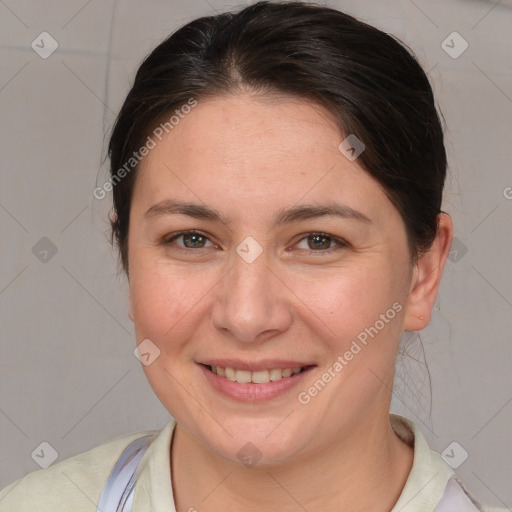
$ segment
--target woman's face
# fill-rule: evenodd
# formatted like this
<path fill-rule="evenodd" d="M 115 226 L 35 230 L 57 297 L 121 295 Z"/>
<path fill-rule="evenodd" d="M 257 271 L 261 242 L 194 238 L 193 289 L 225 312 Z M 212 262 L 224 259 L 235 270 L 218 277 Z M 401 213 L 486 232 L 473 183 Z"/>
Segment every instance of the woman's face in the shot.
<path fill-rule="evenodd" d="M 218 454 L 232 461 L 259 459 L 259 464 L 273 464 L 330 447 L 335 440 L 388 414 L 395 356 L 404 325 L 411 275 L 404 222 L 377 182 L 338 149 L 344 138 L 325 109 L 291 98 L 258 99 L 246 93 L 201 101 L 161 139 L 142 162 L 133 195 L 129 230 L 130 314 L 135 326 L 137 344 L 143 343 L 143 367 L 152 388 L 169 412 L 188 433 Z M 337 205 L 339 214 L 308 213 L 306 206 Z M 205 365 L 257 370 L 215 375 Z M 288 377 L 275 369 L 310 367 L 305 371 Z M 165 202 L 195 204 L 186 211 L 166 206 Z M 236 381 L 279 379 L 264 383 L 233 383 L 233 373 Z M 196 234 L 178 235 L 179 231 L 198 230 Z"/>

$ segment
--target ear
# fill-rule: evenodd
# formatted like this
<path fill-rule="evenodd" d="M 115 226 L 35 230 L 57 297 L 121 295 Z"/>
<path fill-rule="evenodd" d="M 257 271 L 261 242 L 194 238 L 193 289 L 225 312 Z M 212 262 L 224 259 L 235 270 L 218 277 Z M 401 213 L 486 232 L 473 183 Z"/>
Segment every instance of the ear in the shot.
<path fill-rule="evenodd" d="M 419 331 L 426 327 L 430 321 L 433 307 L 437 296 L 445 263 L 449 254 L 453 238 L 453 225 L 450 216 L 441 212 L 438 216 L 438 228 L 436 237 L 430 249 L 420 257 L 413 270 L 407 303 L 404 324 L 404 331 Z"/>

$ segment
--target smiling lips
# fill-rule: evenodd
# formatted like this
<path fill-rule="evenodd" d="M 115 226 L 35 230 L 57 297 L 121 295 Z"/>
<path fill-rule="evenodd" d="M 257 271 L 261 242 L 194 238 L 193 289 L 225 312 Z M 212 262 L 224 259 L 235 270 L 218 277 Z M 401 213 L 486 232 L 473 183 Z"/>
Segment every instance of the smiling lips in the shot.
<path fill-rule="evenodd" d="M 256 363 L 249 363 L 236 360 L 221 359 L 212 361 L 197 363 L 204 376 L 214 389 L 222 394 L 238 401 L 249 402 L 258 402 L 267 401 L 282 395 L 295 386 L 317 366 L 313 364 L 307 364 L 297 361 L 285 361 L 269 360 Z"/>
<path fill-rule="evenodd" d="M 273 381 L 277 381 L 285 377 L 289 377 L 300 372 L 303 369 L 300 367 L 283 369 L 277 368 L 269 370 L 251 371 L 246 370 L 234 369 L 230 367 L 213 366 L 209 366 L 210 371 L 233 382 L 244 383 L 249 383 L 264 384 Z"/>
<path fill-rule="evenodd" d="M 231 362 L 227 361 L 215 361 L 208 364 L 202 363 L 205 366 L 214 374 L 223 377 L 232 382 L 243 383 L 265 384 L 270 382 L 274 382 L 299 373 L 313 365 L 290 361 L 281 362 L 275 361 L 269 361 L 256 364 L 237 361 Z"/>

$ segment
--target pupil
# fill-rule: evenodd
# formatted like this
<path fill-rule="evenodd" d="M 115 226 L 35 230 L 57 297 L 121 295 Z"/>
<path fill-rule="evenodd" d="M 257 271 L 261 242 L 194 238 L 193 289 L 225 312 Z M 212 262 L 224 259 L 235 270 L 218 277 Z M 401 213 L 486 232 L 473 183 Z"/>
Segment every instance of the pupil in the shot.
<path fill-rule="evenodd" d="M 322 245 L 325 246 L 325 242 L 323 245 L 322 243 L 318 244 L 316 243 L 320 240 L 328 241 L 327 242 L 327 249 L 329 245 L 328 238 L 328 237 L 323 236 L 319 235 L 315 235 L 311 237 L 314 241 L 315 247 L 318 248 L 322 248 Z"/>
<path fill-rule="evenodd" d="M 197 241 L 198 238 L 203 238 L 202 235 L 194 234 L 190 234 L 192 235 L 187 235 L 186 234 L 185 239 L 192 239 L 192 244 L 195 245 Z"/>

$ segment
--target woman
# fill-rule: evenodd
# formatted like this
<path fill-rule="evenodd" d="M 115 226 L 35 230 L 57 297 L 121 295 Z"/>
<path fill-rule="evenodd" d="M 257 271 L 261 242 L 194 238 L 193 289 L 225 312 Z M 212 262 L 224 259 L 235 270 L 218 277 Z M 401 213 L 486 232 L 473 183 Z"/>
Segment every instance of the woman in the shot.
<path fill-rule="evenodd" d="M 392 37 L 336 10 L 311 4 L 259 2 L 238 12 L 194 20 L 165 40 L 144 60 L 118 117 L 110 140 L 111 180 L 93 192 L 97 198 L 113 190 L 112 231 L 130 287 L 130 318 L 134 322 L 139 357 L 153 390 L 174 419 L 165 428 L 121 437 L 16 481 L 0 493 L 1 510 L 148 511 L 376 511 L 490 511 L 471 496 L 442 457 L 430 449 L 416 424 L 389 412 L 396 356 L 403 331 L 418 331 L 428 325 L 453 236 L 451 218 L 440 209 L 447 165 L 442 130 L 427 77 L 409 50 Z"/>

